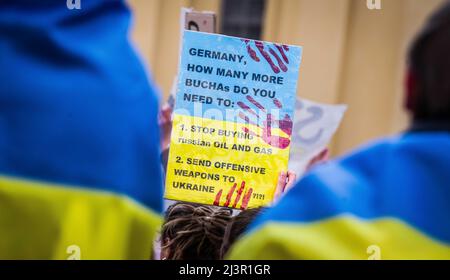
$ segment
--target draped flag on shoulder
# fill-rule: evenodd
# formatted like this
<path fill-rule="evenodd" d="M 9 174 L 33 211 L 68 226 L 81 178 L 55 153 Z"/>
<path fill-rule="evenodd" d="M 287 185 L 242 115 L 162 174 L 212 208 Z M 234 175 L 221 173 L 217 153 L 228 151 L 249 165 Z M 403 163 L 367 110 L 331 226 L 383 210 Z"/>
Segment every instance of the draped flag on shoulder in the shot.
<path fill-rule="evenodd" d="M 123 1 L 115 0 L 82 1 L 80 9 L 68 9 L 66 1 L 56 0 L 31 1 L 25 0 L 5 0 L 0 3 L 0 259 L 64 259 L 74 257 L 84 259 L 133 259 L 150 257 L 153 237 L 159 225 L 162 205 L 162 188 L 158 150 L 159 136 L 157 121 L 158 102 L 154 88 L 128 41 L 129 12 Z"/>
<path fill-rule="evenodd" d="M 450 134 L 446 132 L 411 133 L 378 143 L 364 150 L 337 161 L 316 168 L 302 180 L 273 208 L 261 215 L 251 227 L 246 236 L 234 247 L 229 258 L 234 259 L 450 259 L 450 221 L 448 217 L 450 210 Z"/>

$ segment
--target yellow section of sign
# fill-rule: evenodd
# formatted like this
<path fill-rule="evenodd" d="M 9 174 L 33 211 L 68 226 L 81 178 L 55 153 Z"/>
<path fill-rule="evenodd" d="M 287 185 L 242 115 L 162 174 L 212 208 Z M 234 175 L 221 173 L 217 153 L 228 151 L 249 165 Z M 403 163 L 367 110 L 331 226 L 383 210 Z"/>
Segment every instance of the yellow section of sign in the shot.
<path fill-rule="evenodd" d="M 264 142 L 261 137 L 262 129 L 253 125 L 174 114 L 170 151 L 167 170 L 165 195 L 166 199 L 239 208 L 247 206 L 251 208 L 268 205 L 272 200 L 280 171 L 286 171 L 289 154 L 289 147 L 285 149 L 276 148 Z M 287 137 L 280 129 L 272 128 L 272 134 Z"/>

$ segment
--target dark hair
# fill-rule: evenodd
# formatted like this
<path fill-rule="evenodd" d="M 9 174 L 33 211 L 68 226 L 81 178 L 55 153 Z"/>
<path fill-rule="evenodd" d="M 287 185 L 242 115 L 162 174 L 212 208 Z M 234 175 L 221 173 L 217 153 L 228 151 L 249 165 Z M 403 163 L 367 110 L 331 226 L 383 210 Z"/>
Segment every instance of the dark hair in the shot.
<path fill-rule="evenodd" d="M 261 207 L 262 208 L 257 208 L 245 210 L 241 211 L 238 215 L 234 216 L 227 226 L 225 233 L 221 250 L 221 254 L 222 258 L 225 256 L 233 244 L 238 240 L 240 236 L 244 234 L 250 224 L 265 208 Z"/>
<path fill-rule="evenodd" d="M 220 251 L 226 227 L 231 218 L 232 212 L 230 209 L 216 207 L 189 203 L 176 203 L 168 208 L 166 212 L 165 221 L 162 227 L 161 236 L 162 250 L 168 250 L 168 254 L 167 259 L 178 260 L 211 260 L 220 259 L 221 256 Z"/>
<path fill-rule="evenodd" d="M 410 106 L 415 120 L 450 121 L 450 2 L 446 1 L 444 5 L 431 16 L 411 46 L 409 54 L 409 65 L 415 79 L 417 87 L 414 97 L 413 102 Z"/>

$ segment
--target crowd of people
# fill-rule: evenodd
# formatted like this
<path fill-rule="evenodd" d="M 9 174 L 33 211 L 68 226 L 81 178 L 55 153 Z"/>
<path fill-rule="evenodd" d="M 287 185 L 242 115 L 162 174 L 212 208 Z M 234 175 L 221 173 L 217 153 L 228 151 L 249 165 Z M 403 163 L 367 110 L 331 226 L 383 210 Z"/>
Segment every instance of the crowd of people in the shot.
<path fill-rule="evenodd" d="M 75 13 L 56 0 L 35 1 L 0 1 L 0 259 L 59 259 L 67 257 L 67 246 L 80 248 L 83 259 L 149 259 L 155 239 L 160 246 L 159 258 L 184 260 L 211 259 L 367 259 L 367 248 L 379 248 L 382 257 L 391 259 L 430 258 L 450 259 L 450 2 L 446 1 L 429 19 L 410 47 L 405 87 L 405 108 L 411 113 L 411 128 L 401 135 L 378 141 L 336 160 L 327 160 L 328 151 L 324 151 L 311 161 L 309 171 L 294 184 L 297 179 L 293 172 L 281 172 L 274 196 L 276 203 L 265 208 L 247 209 L 237 212 L 225 207 L 176 202 L 163 211 L 163 199 L 161 161 L 166 166 L 171 125 L 171 109 L 166 107 L 161 110 L 158 128 L 158 104 L 156 90 L 127 40 L 130 12 L 122 0 L 84 1 L 82 10 Z M 160 218 L 163 212 L 164 220 L 161 227 Z"/>

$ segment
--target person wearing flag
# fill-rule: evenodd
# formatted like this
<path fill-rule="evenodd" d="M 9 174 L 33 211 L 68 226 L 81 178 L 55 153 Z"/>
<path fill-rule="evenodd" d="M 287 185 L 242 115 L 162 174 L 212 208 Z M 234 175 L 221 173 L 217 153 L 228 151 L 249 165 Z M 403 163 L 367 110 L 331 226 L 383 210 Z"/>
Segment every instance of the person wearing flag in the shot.
<path fill-rule="evenodd" d="M 450 56 L 450 2 L 446 2 L 429 20 L 411 47 L 409 55 L 409 69 L 406 80 L 406 107 L 412 115 L 412 127 L 403 134 L 373 143 L 345 157 L 314 168 L 274 207 L 264 212 L 250 227 L 245 236 L 232 248 L 229 259 L 450 259 Z"/>
<path fill-rule="evenodd" d="M 160 213 L 162 206 L 162 186 L 159 162 L 159 134 L 157 122 L 158 102 L 155 88 L 128 41 L 130 11 L 122 0 L 81 1 L 77 10 L 60 0 L 2 0 L 0 7 L 0 259 L 149 259 L 152 249 L 152 242 L 160 223 Z"/>

